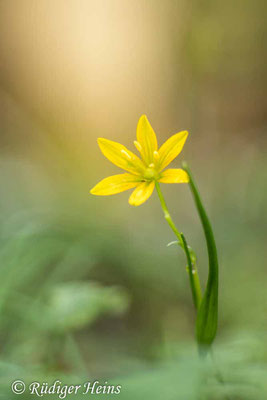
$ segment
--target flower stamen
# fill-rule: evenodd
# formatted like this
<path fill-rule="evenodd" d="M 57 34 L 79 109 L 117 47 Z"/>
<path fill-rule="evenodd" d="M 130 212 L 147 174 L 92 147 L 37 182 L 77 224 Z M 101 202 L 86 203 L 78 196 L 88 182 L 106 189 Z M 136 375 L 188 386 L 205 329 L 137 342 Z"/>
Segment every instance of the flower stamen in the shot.
<path fill-rule="evenodd" d="M 159 158 L 159 154 L 158 151 L 154 151 L 153 153 L 155 161 L 156 159 L 156 162 Z"/>

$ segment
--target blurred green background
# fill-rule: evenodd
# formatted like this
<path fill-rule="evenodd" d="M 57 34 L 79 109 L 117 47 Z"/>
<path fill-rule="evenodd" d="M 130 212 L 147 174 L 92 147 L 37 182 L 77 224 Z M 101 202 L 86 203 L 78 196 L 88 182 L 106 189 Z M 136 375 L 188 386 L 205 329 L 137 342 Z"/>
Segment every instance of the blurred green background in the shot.
<path fill-rule="evenodd" d="M 134 2 L 128 0 L 1 0 L 0 5 L 0 345 L 0 398 L 13 399 L 9 384 L 16 379 L 53 383 L 56 378 L 66 382 L 107 381 L 122 385 L 120 399 L 213 400 L 265 400 L 267 396 L 267 377 L 266 203 L 266 98 L 266 1 L 139 0 Z M 96 139 L 102 137 L 121 142 L 132 150 L 137 122 L 142 113 L 147 115 L 161 143 L 172 134 L 185 129 L 190 132 L 185 148 L 173 165 L 179 167 L 184 159 L 191 166 L 213 225 L 219 253 L 220 269 L 219 328 L 214 347 L 214 361 L 199 362 L 194 339 L 194 315 L 184 256 L 176 246 L 165 247 L 174 237 L 164 220 L 156 194 L 138 209 L 128 206 L 128 192 L 112 197 L 95 197 L 88 192 L 101 178 L 119 172 L 99 151 Z M 207 276 L 207 257 L 202 230 L 188 187 L 184 185 L 164 185 L 163 190 L 177 225 L 185 234 L 198 256 L 198 265 L 203 286 Z M 84 398 L 72 395 L 67 398 Z"/>

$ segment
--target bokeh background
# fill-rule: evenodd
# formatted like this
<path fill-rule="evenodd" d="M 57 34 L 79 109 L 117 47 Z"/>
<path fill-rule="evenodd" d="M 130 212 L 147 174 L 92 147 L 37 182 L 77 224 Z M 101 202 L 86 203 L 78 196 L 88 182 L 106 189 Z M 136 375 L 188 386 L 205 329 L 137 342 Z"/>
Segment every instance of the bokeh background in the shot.
<path fill-rule="evenodd" d="M 16 378 L 53 383 L 55 378 L 66 382 L 107 381 L 122 385 L 121 399 L 174 400 L 204 399 L 260 400 L 267 398 L 267 357 L 266 188 L 267 166 L 265 157 L 266 103 L 266 1 L 137 0 L 0 0 L 0 278 L 0 398 L 11 399 L 10 383 Z M 163 218 L 156 194 L 138 209 L 128 206 L 128 192 L 112 197 L 94 197 L 89 194 L 89 189 L 104 177 L 119 171 L 104 158 L 97 147 L 96 137 L 105 137 L 122 143 L 133 150 L 137 120 L 146 113 L 161 143 L 170 135 L 186 128 L 190 133 L 183 152 L 173 165 L 179 167 L 184 159 L 191 166 L 213 225 L 219 253 L 220 268 L 219 331 L 214 347 L 214 361 L 199 362 L 194 339 L 194 315 L 183 253 L 176 246 L 166 247 L 174 238 Z M 164 185 L 163 190 L 178 227 L 183 231 L 198 255 L 198 265 L 203 286 L 207 277 L 207 257 L 202 230 L 188 187 L 184 185 Z"/>

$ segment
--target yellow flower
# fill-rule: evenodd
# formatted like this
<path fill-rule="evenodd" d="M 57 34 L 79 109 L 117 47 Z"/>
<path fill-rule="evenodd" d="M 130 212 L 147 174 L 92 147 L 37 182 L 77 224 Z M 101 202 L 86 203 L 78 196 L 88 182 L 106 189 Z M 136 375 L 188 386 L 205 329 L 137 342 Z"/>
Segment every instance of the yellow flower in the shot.
<path fill-rule="evenodd" d="M 137 127 L 137 139 L 134 143 L 142 158 L 140 158 L 119 143 L 102 138 L 97 139 L 99 146 L 104 156 L 117 166 L 129 172 L 108 177 L 99 182 L 90 192 L 91 194 L 104 196 L 111 195 L 133 188 L 135 188 L 129 199 L 129 204 L 138 206 L 145 202 L 151 195 L 155 186 L 155 182 L 172 183 L 186 183 L 190 180 L 187 174 L 183 169 L 170 169 L 164 170 L 178 155 L 181 151 L 188 135 L 187 131 L 180 132 L 172 136 L 158 149 L 157 138 L 145 114 L 139 120 Z"/>

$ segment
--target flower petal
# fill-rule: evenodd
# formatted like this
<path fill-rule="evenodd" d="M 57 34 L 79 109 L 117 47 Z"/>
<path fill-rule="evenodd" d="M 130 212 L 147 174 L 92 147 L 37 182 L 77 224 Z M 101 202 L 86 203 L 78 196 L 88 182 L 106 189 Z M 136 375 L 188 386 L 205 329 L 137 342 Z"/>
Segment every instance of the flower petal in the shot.
<path fill-rule="evenodd" d="M 97 185 L 93 187 L 90 191 L 91 194 L 103 196 L 107 195 L 111 195 L 119 193 L 137 186 L 140 182 L 141 177 L 140 179 L 136 176 L 131 174 L 125 173 L 126 174 L 121 174 L 110 176 L 100 181 Z"/>
<path fill-rule="evenodd" d="M 182 169 L 167 169 L 161 173 L 161 178 L 160 176 L 159 182 L 166 183 L 188 183 L 189 181 L 189 177 L 187 173 Z"/>
<path fill-rule="evenodd" d="M 144 171 L 145 167 L 143 163 L 140 158 L 130 151 L 124 146 L 119 143 L 106 139 L 102 138 L 98 138 L 98 143 L 101 150 L 105 157 L 114 164 L 119 167 L 134 174 L 139 175 Z"/>
<path fill-rule="evenodd" d="M 145 163 L 148 165 L 153 162 L 154 156 L 153 157 L 153 152 L 157 150 L 158 146 L 157 143 L 157 139 L 154 131 L 145 115 L 144 115 L 140 117 L 137 127 L 137 140 L 138 142 L 141 146 L 140 152 Z"/>
<path fill-rule="evenodd" d="M 151 182 L 144 182 L 140 183 L 137 187 L 132 193 L 129 199 L 129 204 L 134 206 L 138 206 L 145 202 L 151 195 L 154 189 L 155 185 L 154 181 L 149 181 Z"/>
<path fill-rule="evenodd" d="M 159 152 L 159 162 L 160 170 L 164 169 L 167 165 L 169 165 L 172 160 L 177 157 L 180 152 L 181 152 L 185 142 L 188 135 L 188 131 L 182 131 L 172 136 L 160 147 Z"/>

